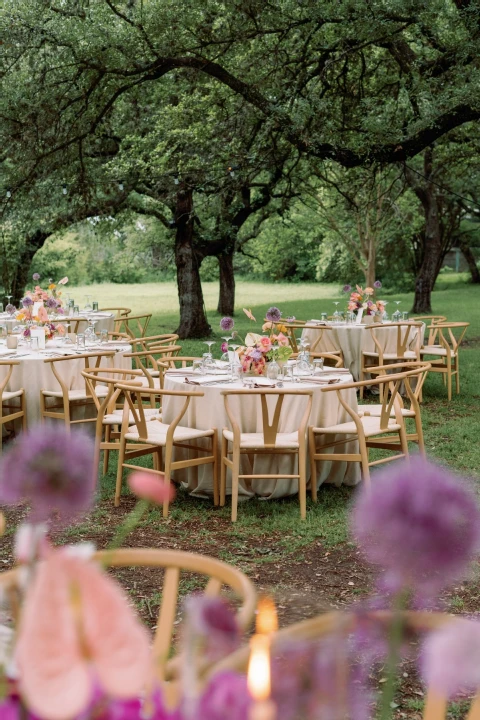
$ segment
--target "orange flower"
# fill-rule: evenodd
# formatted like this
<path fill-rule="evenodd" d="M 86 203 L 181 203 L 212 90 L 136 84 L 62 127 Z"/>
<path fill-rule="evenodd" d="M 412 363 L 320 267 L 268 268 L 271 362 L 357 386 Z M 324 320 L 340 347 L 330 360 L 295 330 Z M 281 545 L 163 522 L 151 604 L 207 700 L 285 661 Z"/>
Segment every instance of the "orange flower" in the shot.
<path fill-rule="evenodd" d="M 57 286 L 53 283 L 48 286 L 49 291 L 50 290 L 54 290 L 56 287 Z"/>
<path fill-rule="evenodd" d="M 365 289 L 365 293 L 369 295 L 373 295 L 374 293 L 374 289 L 370 287 L 368 287 Z"/>

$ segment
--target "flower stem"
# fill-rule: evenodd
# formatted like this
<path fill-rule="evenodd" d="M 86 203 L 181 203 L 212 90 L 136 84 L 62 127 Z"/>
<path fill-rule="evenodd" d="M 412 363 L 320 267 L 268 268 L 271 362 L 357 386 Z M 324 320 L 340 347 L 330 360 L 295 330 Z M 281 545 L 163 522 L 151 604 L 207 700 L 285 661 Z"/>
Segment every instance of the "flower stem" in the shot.
<path fill-rule="evenodd" d="M 112 550 L 121 546 L 129 534 L 136 528 L 149 506 L 149 501 L 141 498 L 136 504 L 132 511 L 128 514 L 124 521 L 117 530 L 110 543 L 109 544 L 107 549 Z"/>
<path fill-rule="evenodd" d="M 392 713 L 392 705 L 394 701 L 397 683 L 397 679 L 398 663 L 404 626 L 403 610 L 404 610 L 407 598 L 406 592 L 402 592 L 397 595 L 394 605 L 393 616 L 389 634 L 389 648 L 387 662 L 387 680 L 382 694 L 381 705 L 381 710 L 379 720 L 390 720 Z"/>

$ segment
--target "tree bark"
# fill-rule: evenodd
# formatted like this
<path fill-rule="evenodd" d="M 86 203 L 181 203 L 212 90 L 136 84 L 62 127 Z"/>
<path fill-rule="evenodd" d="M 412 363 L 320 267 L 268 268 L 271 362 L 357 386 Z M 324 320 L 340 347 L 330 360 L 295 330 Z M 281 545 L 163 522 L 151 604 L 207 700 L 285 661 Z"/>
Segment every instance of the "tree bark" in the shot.
<path fill-rule="evenodd" d="M 219 277 L 219 300 L 217 310 L 221 315 L 233 316 L 234 312 L 235 294 L 235 282 L 233 262 L 234 252 L 232 251 L 228 252 L 226 251 L 218 256 L 220 276 Z"/>
<path fill-rule="evenodd" d="M 207 337 L 212 333 L 205 314 L 204 302 L 199 270 L 201 260 L 195 252 L 194 241 L 193 193 L 191 189 L 183 187 L 178 191 L 175 218 L 176 230 L 175 253 L 175 259 L 177 271 L 177 282 L 180 310 L 180 325 L 175 331 L 181 339 Z"/>
<path fill-rule="evenodd" d="M 480 284 L 480 272 L 476 262 L 475 257 L 468 243 L 464 240 L 460 239 L 458 245 L 468 265 L 469 270 L 471 274 L 471 282 L 474 284 Z"/>
<path fill-rule="evenodd" d="M 31 268 L 33 259 L 37 251 L 41 249 L 51 233 L 44 231 L 38 230 L 26 238 L 25 246 L 16 261 L 16 265 L 13 274 L 4 281 L 5 289 L 13 296 L 11 302 L 18 306 L 21 299 L 24 295 L 26 287 L 31 284 Z"/>

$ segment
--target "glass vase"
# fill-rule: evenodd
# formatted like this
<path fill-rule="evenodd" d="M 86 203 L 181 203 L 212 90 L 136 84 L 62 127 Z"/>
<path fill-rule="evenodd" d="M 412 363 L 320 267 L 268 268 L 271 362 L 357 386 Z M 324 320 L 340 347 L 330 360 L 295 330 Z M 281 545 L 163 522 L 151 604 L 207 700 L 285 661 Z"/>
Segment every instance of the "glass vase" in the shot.
<path fill-rule="evenodd" d="M 270 362 L 269 362 L 267 366 L 267 378 L 276 382 L 278 378 L 280 371 L 280 367 L 278 363 L 274 360 Z"/>

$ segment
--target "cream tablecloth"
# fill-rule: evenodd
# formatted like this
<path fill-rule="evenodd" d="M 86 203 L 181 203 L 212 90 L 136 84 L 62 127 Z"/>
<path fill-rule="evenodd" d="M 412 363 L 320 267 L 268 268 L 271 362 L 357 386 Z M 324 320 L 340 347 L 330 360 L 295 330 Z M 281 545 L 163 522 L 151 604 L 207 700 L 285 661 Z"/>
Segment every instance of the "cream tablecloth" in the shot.
<path fill-rule="evenodd" d="M 359 380 L 362 352 L 378 351 L 373 341 L 371 332 L 366 325 L 346 324 L 338 324 L 329 326 L 333 329 L 324 332 L 321 341 L 315 348 L 315 352 L 326 352 L 336 349 L 341 349 L 343 354 L 345 367 L 349 369 L 354 379 Z M 390 326 L 389 322 L 377 326 L 382 329 L 377 338 L 383 343 L 384 352 L 396 352 L 397 327 Z M 319 326 L 319 329 L 309 328 L 303 330 L 302 335 L 310 344 L 314 343 L 322 331 Z M 413 328 L 410 335 L 409 349 L 414 349 L 417 329 Z M 425 325 L 422 326 L 420 343 L 422 344 L 425 329 Z"/>
<path fill-rule="evenodd" d="M 75 359 L 61 362 L 57 366 L 59 373 L 71 390 L 84 388 L 84 382 L 81 372 L 84 368 L 84 361 L 76 357 L 75 349 L 57 348 L 55 341 L 48 341 L 45 352 L 29 353 L 25 346 L 21 345 L 18 350 L 20 365 L 14 368 L 6 390 L 12 391 L 24 388 L 26 395 L 27 421 L 29 427 L 40 420 L 40 393 L 42 389 L 54 390 L 61 389 L 51 370 L 51 364 L 43 361 L 48 357 L 48 353 L 66 353 L 70 352 Z M 100 344 L 86 348 L 86 352 L 91 352 L 115 349 L 114 362 L 114 367 L 131 369 L 131 358 L 124 358 L 125 353 L 131 352 L 131 346 L 127 344 L 119 345 Z M 4 357 L 8 352 L 4 344 L 0 344 L 0 359 L 17 359 L 14 357 Z M 4 379 L 7 373 L 7 367 L 0 367 L 0 379 Z M 100 365 L 107 365 L 103 358 Z"/>
<path fill-rule="evenodd" d="M 89 321 L 93 320 L 97 321 L 95 328 L 96 333 L 100 333 L 101 330 L 106 330 L 109 332 L 114 332 L 114 322 L 115 318 L 113 313 L 82 313 L 77 317 L 59 316 L 51 321 L 55 324 L 80 320 L 78 328 L 78 332 L 84 332 Z M 20 322 L 6 313 L 0 313 L 0 325 L 6 325 L 10 332 L 14 326 L 20 325 Z"/>
<path fill-rule="evenodd" d="M 240 383 L 217 384 L 213 386 L 196 387 L 185 383 L 181 376 L 167 374 L 165 380 L 165 390 L 198 390 L 204 392 L 204 397 L 192 399 L 180 425 L 202 429 L 217 428 L 220 447 L 221 430 L 226 427 L 230 428 L 221 391 L 241 387 Z M 333 425 L 350 419 L 338 401 L 336 392 L 321 393 L 321 385 L 303 382 L 301 384 L 285 383 L 285 388 L 297 387 L 299 391 L 304 389 L 313 390 L 313 400 L 309 423 L 318 426 Z M 256 494 L 269 500 L 298 493 L 298 482 L 293 479 L 256 479 L 239 481 L 239 494 L 250 497 Z M 293 475 L 295 461 L 294 457 L 277 455 L 252 456 L 244 455 L 242 459 L 241 472 L 245 474 L 254 474 L 283 472 Z M 359 463 L 325 462 L 317 464 L 317 487 L 324 483 L 355 485 L 360 481 Z M 237 414 L 243 432 L 262 432 L 262 417 L 259 398 L 249 396 L 240 398 L 233 396 L 228 402 Z M 203 497 L 213 495 L 212 469 L 210 465 L 206 465 L 177 472 L 175 479 L 182 482 L 193 495 Z M 305 408 L 306 397 L 286 395 L 283 405 L 279 428 L 279 432 L 291 432 L 297 429 Z M 181 397 L 165 396 L 163 400 L 162 415 L 164 422 L 171 422 L 180 411 L 184 401 Z M 349 405 L 356 407 L 355 390 L 347 390 Z M 273 411 L 276 396 L 270 396 L 268 401 L 270 416 Z M 351 452 L 359 452 L 355 441 L 342 448 L 349 447 Z M 351 375 L 343 374 L 342 381 L 347 382 L 352 381 Z M 229 474 L 227 474 L 227 493 L 231 488 Z M 175 450 L 179 453 L 187 451 Z"/>

